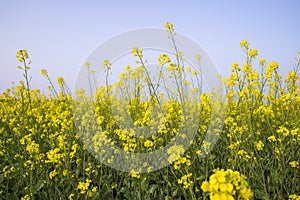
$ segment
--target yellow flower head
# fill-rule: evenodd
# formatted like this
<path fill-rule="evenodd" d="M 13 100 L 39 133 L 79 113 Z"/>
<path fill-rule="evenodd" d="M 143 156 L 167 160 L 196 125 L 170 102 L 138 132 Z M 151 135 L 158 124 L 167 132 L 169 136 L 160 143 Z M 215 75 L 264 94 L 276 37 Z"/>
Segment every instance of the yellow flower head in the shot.
<path fill-rule="evenodd" d="M 133 171 L 132 170 L 130 174 L 132 178 L 133 177 L 139 179 L 141 177 L 141 173 L 139 172 Z"/>
<path fill-rule="evenodd" d="M 138 56 L 142 56 L 142 52 L 144 52 L 137 47 L 134 47 L 132 50 L 133 57 L 134 55 L 135 57 Z"/>
<path fill-rule="evenodd" d="M 196 58 L 197 61 L 200 61 L 201 59 L 201 55 L 200 54 L 196 54 L 195 58 Z"/>
<path fill-rule="evenodd" d="M 231 69 L 235 71 L 239 71 L 242 69 L 239 68 L 239 64 L 238 63 L 234 63 L 231 65 Z"/>
<path fill-rule="evenodd" d="M 64 79 L 63 77 L 58 77 L 57 79 L 57 83 L 60 85 L 64 85 L 65 84 Z"/>
<path fill-rule="evenodd" d="M 91 63 L 87 62 L 85 63 L 85 67 L 89 69 L 90 68 L 90 64 Z"/>
<path fill-rule="evenodd" d="M 162 55 L 159 55 L 158 60 L 159 65 L 163 65 L 167 63 L 171 62 L 171 60 L 168 55 L 164 54 L 160 54 Z"/>
<path fill-rule="evenodd" d="M 174 31 L 174 25 L 172 23 L 168 22 L 165 24 L 165 26 L 166 30 L 171 32 Z"/>
<path fill-rule="evenodd" d="M 264 144 L 261 140 L 257 142 L 255 142 L 255 146 L 258 151 L 261 151 L 263 149 L 264 145 Z"/>
<path fill-rule="evenodd" d="M 43 77 L 47 77 L 48 75 L 48 74 L 47 70 L 43 69 L 42 68 L 41 73 Z"/>
<path fill-rule="evenodd" d="M 248 53 L 248 56 L 255 58 L 257 57 L 258 53 L 257 49 L 250 49 Z"/>
<path fill-rule="evenodd" d="M 225 171 L 222 169 L 220 170 L 214 170 L 214 174 L 210 175 L 209 181 L 204 181 L 201 186 L 201 188 L 204 192 L 208 192 L 210 195 L 210 199 L 228 199 L 233 200 L 235 196 L 238 199 L 250 199 L 253 195 L 253 194 L 245 179 L 239 172 L 235 171 L 233 171 L 229 169 Z"/>
<path fill-rule="evenodd" d="M 289 200 L 300 200 L 300 195 L 292 194 L 293 195 L 289 195 Z"/>
<path fill-rule="evenodd" d="M 293 162 L 289 162 L 289 164 L 292 168 L 296 168 L 299 164 L 298 161 L 291 161 Z"/>
<path fill-rule="evenodd" d="M 103 67 L 106 68 L 111 66 L 111 62 L 108 60 L 104 60 L 102 64 Z"/>
<path fill-rule="evenodd" d="M 54 170 L 50 172 L 49 177 L 50 179 L 54 179 L 52 178 L 58 174 L 59 173 L 55 170 Z"/>
<path fill-rule="evenodd" d="M 243 48 L 243 47 L 248 48 L 250 44 L 249 43 L 247 40 L 242 40 L 240 43 L 240 47 Z"/>
<path fill-rule="evenodd" d="M 210 185 L 208 181 L 204 181 L 201 185 L 201 190 L 202 188 L 203 192 L 209 192 L 210 190 Z"/>
<path fill-rule="evenodd" d="M 178 159 L 184 152 L 185 151 L 183 147 L 183 145 L 175 145 L 171 147 L 167 150 L 167 152 L 169 155 L 168 161 L 171 163 Z"/>
<path fill-rule="evenodd" d="M 273 134 L 272 136 L 270 136 L 266 139 L 270 142 L 275 142 L 277 140 L 275 136 Z"/>
<path fill-rule="evenodd" d="M 28 54 L 26 50 L 19 50 L 16 55 L 16 57 L 19 62 L 23 62 L 24 60 L 29 58 Z"/>
<path fill-rule="evenodd" d="M 259 61 L 259 65 L 262 66 L 264 66 L 266 63 L 266 59 L 260 59 Z"/>
<path fill-rule="evenodd" d="M 278 68 L 279 66 L 279 64 L 275 61 L 271 61 L 269 64 L 268 68 L 270 68 L 274 70 Z"/>

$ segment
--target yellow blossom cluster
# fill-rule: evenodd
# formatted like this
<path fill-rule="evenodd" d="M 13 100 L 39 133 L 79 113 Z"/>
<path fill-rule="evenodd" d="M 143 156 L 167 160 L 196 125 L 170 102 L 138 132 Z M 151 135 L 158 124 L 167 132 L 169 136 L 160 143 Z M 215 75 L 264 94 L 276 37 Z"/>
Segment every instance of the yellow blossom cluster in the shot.
<path fill-rule="evenodd" d="M 213 172 L 215 173 L 210 176 L 209 181 L 204 181 L 201 186 L 201 188 L 204 192 L 208 192 L 210 195 L 210 199 L 213 200 L 226 200 L 243 199 L 247 200 L 251 198 L 253 194 L 244 176 L 242 176 L 239 172 L 230 170 L 225 170 L 225 172 L 222 168 L 221 170 L 216 170 Z"/>
<path fill-rule="evenodd" d="M 192 180 L 190 180 L 192 176 L 192 173 L 188 173 L 188 174 L 183 176 L 179 179 L 178 180 L 178 184 L 182 185 L 180 184 L 182 184 L 184 189 L 189 189 L 187 188 L 193 187 L 194 183 Z"/>

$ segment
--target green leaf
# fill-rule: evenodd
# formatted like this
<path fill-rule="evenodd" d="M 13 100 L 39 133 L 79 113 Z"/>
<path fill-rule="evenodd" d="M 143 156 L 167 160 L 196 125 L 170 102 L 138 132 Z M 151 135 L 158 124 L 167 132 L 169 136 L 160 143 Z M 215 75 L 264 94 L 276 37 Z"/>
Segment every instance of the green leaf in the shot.
<path fill-rule="evenodd" d="M 8 200 L 18 200 L 18 198 L 16 194 L 15 193 L 11 193 L 10 195 L 9 193 Z"/>
<path fill-rule="evenodd" d="M 156 189 L 158 188 L 158 185 L 157 184 L 153 184 L 149 186 L 148 192 L 151 194 L 153 194 Z"/>
<path fill-rule="evenodd" d="M 266 196 L 265 192 L 262 191 L 258 189 L 256 190 L 254 190 L 255 199 L 267 199 L 267 196 Z"/>
<path fill-rule="evenodd" d="M 34 187 L 34 189 L 35 193 L 39 192 L 43 187 L 45 185 L 45 181 L 39 180 L 38 182 Z"/>
<path fill-rule="evenodd" d="M 172 197 L 174 197 L 178 194 L 179 188 L 176 188 L 172 193 Z"/>
<path fill-rule="evenodd" d="M 3 179 L 3 174 L 0 174 L 0 184 L 3 182 L 4 178 Z"/>

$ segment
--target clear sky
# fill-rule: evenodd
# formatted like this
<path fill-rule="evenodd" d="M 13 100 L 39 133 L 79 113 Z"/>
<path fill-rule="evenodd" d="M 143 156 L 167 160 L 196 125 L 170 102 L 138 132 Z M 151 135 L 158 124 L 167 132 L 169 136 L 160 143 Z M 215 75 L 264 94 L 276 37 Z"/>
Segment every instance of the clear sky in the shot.
<path fill-rule="evenodd" d="M 20 49 L 27 49 L 32 62 L 32 87 L 46 88 L 47 82 L 39 73 L 42 68 L 47 69 L 51 77 L 63 76 L 66 80 L 67 84 L 72 88 L 78 72 L 85 59 L 93 49 L 106 40 L 119 33 L 137 28 L 148 27 L 163 27 L 168 20 L 173 23 L 177 31 L 188 36 L 204 47 L 220 72 L 226 76 L 230 70 L 230 65 L 234 62 L 242 62 L 244 58 L 238 43 L 243 39 L 247 39 L 253 48 L 257 48 L 259 52 L 258 58 L 264 57 L 268 61 L 275 60 L 279 62 L 282 73 L 292 69 L 295 64 L 294 58 L 300 50 L 300 1 L 296 0 L 253 0 L 249 1 L 235 0 L 205 0 L 191 1 L 167 0 L 163 1 L 153 0 L 149 1 L 135 0 L 86 1 L 56 0 L 50 1 L 34 0 L 22 1 L 0 1 L 0 70 L 0 92 L 11 86 L 12 81 L 17 82 L 22 79 L 22 72 L 16 68 L 18 64 L 15 58 L 16 52 Z"/>

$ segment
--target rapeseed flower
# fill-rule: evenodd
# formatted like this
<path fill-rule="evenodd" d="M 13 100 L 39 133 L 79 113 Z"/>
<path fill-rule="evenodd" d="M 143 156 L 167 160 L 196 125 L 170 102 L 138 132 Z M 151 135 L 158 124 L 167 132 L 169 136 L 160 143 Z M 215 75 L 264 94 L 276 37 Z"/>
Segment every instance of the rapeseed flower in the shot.
<path fill-rule="evenodd" d="M 219 170 L 215 170 L 214 172 L 215 173 L 210 176 L 209 181 L 205 181 L 201 184 L 201 188 L 204 192 L 208 192 L 210 195 L 210 199 L 234 199 L 234 197 L 247 200 L 251 198 L 253 194 L 251 190 L 246 181 L 244 176 L 240 175 L 240 173 L 236 171 L 228 170 L 224 171 L 223 169 Z"/>

